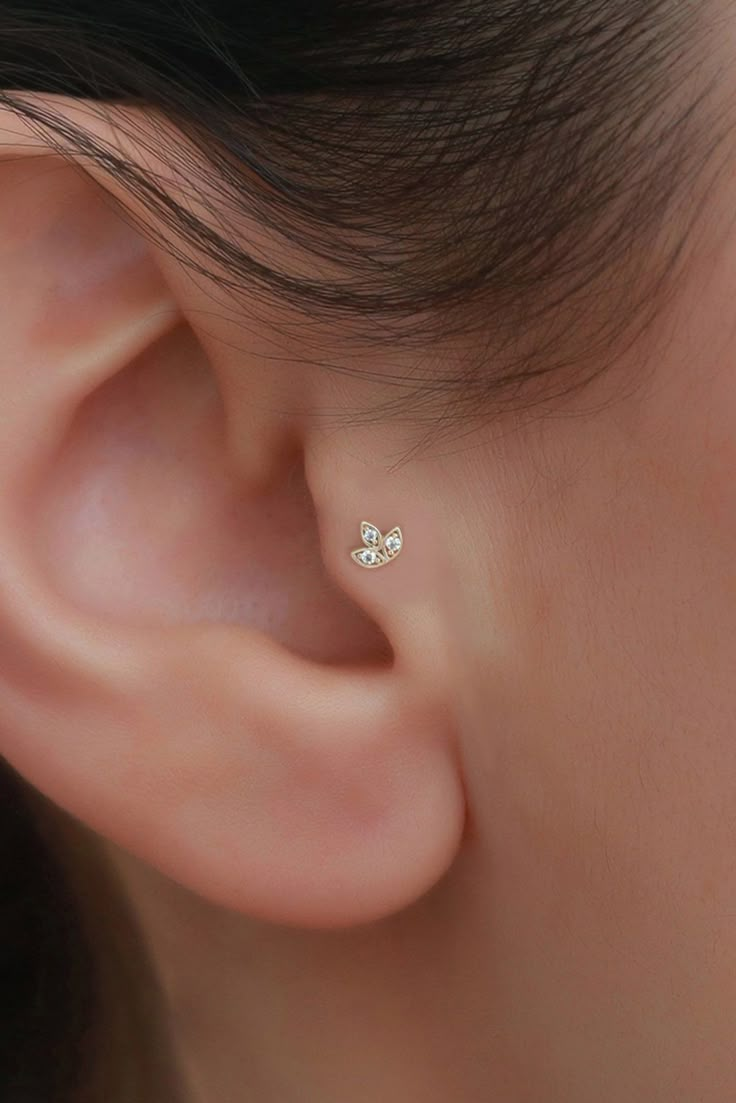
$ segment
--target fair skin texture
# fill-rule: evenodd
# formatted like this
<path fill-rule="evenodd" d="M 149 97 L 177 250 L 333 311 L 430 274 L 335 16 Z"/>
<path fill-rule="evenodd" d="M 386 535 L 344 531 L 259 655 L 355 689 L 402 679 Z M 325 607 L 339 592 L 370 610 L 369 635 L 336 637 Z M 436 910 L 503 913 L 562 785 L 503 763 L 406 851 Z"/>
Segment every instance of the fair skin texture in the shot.
<path fill-rule="evenodd" d="M 3 393 L 13 396 L 0 443 L 0 751 L 35 786 L 97 833 L 139 921 L 166 997 L 187 1103 L 446 1103 L 618 1103 L 622 1100 L 721 1102 L 736 1095 L 733 1054 L 736 977 L 734 832 L 736 609 L 736 335 L 730 318 L 736 280 L 736 242 L 725 175 L 692 239 L 682 281 L 653 328 L 586 391 L 545 417 L 511 416 L 403 459 L 426 427 L 405 416 L 368 424 L 351 415 L 386 397 L 386 355 L 323 348 L 329 334 L 309 331 L 324 360 L 367 365 L 376 381 L 300 364 L 299 315 L 255 308 L 245 332 L 219 294 L 123 219 L 98 186 L 129 206 L 121 187 L 37 156 L 40 139 L 6 116 L 7 157 L 0 166 L 2 277 L 14 308 L 3 320 Z M 383 571 L 363 571 L 350 560 L 361 519 L 403 528 L 407 546 Z M 87 119 L 101 137 L 109 119 Z"/>

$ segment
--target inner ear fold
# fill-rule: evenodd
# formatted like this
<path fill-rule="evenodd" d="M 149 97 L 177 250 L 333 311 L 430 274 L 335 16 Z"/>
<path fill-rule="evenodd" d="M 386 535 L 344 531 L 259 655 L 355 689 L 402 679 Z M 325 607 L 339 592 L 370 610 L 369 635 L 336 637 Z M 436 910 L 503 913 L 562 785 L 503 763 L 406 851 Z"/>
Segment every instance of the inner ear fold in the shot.
<path fill-rule="evenodd" d="M 325 662 L 388 662 L 391 651 L 383 633 L 328 578 L 323 563 L 313 505 L 304 477 L 301 455 L 297 452 L 266 488 L 252 489 L 230 461 L 223 405 L 217 382 L 192 331 L 182 323 L 94 391 L 80 405 L 56 451 L 40 472 L 25 513 L 32 524 L 29 543 L 36 551 L 42 571 L 66 598 L 82 608 L 130 622 L 160 624 L 200 621 L 243 623 L 261 630 L 298 653 Z"/>

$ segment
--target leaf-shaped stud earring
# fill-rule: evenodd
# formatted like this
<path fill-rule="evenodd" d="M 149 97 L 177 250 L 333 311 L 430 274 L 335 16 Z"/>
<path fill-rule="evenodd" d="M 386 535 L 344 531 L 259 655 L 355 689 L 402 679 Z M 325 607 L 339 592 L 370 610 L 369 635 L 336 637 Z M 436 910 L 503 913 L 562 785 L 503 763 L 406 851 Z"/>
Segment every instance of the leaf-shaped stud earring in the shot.
<path fill-rule="evenodd" d="M 403 537 L 400 527 L 396 526 L 384 537 L 378 527 L 369 522 L 363 521 L 361 525 L 361 535 L 364 546 L 351 551 L 352 558 L 360 565 L 365 568 L 372 569 L 383 566 L 398 556 L 403 546 Z"/>

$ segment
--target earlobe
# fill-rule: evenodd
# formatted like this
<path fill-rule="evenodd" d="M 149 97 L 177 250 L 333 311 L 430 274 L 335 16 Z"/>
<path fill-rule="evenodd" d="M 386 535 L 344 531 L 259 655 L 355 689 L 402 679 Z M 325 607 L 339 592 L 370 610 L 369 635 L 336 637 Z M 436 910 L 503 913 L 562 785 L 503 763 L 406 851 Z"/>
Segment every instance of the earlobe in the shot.
<path fill-rule="evenodd" d="M 296 434 L 265 409 L 255 429 L 274 456 L 272 488 L 255 490 L 236 463 L 216 379 L 190 329 L 181 323 L 186 312 L 136 233 L 83 175 L 60 163 L 57 173 L 26 171 L 25 234 L 0 214 L 2 277 L 14 309 L 3 322 L 3 386 L 12 401 L 0 454 L 0 752 L 34 785 L 90 827 L 213 902 L 274 922 L 327 928 L 375 921 L 414 902 L 442 877 L 457 852 L 466 809 L 446 702 L 418 683 L 408 664 L 386 661 L 392 641 L 325 576 L 309 487 L 278 468 L 279 433 Z M 12 167 L 0 164 L 0 189 L 19 185 Z"/>
<path fill-rule="evenodd" d="M 392 668 L 373 670 L 318 666 L 245 627 L 208 625 L 144 631 L 104 628 L 47 605 L 43 640 L 15 637 L 16 654 L 0 683 L 0 717 L 5 755 L 29 781 L 92 828 L 211 902 L 272 922 L 326 929 L 373 922 L 409 906 L 441 880 L 457 853 L 464 827 L 465 805 L 449 719 L 425 693 L 420 700 Z M 17 622 L 23 606 L 16 602 L 13 611 Z M 27 597 L 42 599 L 40 588 Z"/>
<path fill-rule="evenodd" d="M 448 719 L 425 693 L 421 700 L 391 668 L 375 670 L 321 666 L 294 655 L 256 633 L 232 627 L 209 626 L 160 652 L 157 696 L 161 709 L 147 707 L 148 716 L 167 712 L 173 722 L 171 735 L 157 732 L 156 790 L 171 786 L 165 817 L 155 808 L 143 813 L 152 820 L 133 849 L 147 848 L 146 859 L 212 901 L 273 922 L 327 929 L 379 920 L 414 903 L 442 877 L 455 857 L 464 825 L 464 802 Z"/>

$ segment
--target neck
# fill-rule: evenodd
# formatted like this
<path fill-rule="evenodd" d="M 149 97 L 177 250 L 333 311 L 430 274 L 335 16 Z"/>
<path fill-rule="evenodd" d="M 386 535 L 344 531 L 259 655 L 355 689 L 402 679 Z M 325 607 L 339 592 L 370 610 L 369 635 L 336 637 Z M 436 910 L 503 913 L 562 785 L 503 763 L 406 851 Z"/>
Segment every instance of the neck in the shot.
<path fill-rule="evenodd" d="M 365 928 L 325 933 L 269 926 L 211 907 L 116 851 L 112 856 L 137 914 L 170 1009 L 170 1029 L 191 1103 L 277 1103 L 371 1103 L 400 1099 L 404 1103 L 443 1103 L 450 1098 L 476 1099 L 489 1074 L 473 1067 L 468 1055 L 489 1050 L 487 1013 L 477 1006 L 484 984 L 469 979 L 477 969 L 469 959 L 468 878 L 456 870 L 431 894 L 403 915 Z M 480 1033 L 473 1043 L 473 1023 Z"/>

